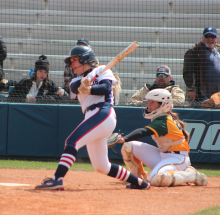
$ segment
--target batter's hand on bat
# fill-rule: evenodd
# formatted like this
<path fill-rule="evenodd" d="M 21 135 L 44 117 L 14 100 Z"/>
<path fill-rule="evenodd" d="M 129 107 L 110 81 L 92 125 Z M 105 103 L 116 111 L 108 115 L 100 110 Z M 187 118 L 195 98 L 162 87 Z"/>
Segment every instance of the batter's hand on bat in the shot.
<path fill-rule="evenodd" d="M 83 77 L 81 80 L 81 85 L 85 85 L 83 86 L 88 87 L 92 85 L 91 80 L 91 79 L 87 77 Z"/>
<path fill-rule="evenodd" d="M 79 93 L 83 94 L 87 94 L 90 95 L 91 93 L 91 86 L 89 86 L 87 87 L 81 84 L 79 88 L 78 89 Z"/>
<path fill-rule="evenodd" d="M 87 77 L 83 77 L 81 80 L 81 84 L 79 88 L 78 89 L 79 93 L 83 94 L 87 94 L 90 95 L 91 91 L 91 79 Z"/>

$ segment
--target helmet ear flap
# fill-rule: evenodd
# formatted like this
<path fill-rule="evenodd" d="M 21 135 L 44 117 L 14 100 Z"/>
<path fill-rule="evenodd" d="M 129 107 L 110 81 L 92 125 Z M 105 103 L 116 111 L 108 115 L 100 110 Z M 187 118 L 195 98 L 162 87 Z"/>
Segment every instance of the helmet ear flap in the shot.
<path fill-rule="evenodd" d="M 82 65 L 83 64 L 85 63 L 84 57 L 83 59 L 82 56 L 80 56 L 79 61 Z"/>
<path fill-rule="evenodd" d="M 88 52 L 80 56 L 79 61 L 81 64 L 91 63 L 89 62 L 93 60 L 92 58 L 93 52 Z"/>
<path fill-rule="evenodd" d="M 75 56 L 79 56 L 80 58 L 79 57 L 79 62 L 82 64 L 94 62 L 97 62 L 95 55 L 95 54 L 91 48 L 84 46 L 77 46 L 75 47 L 70 50 L 69 57 L 67 57 L 64 61 L 67 65 L 71 65 L 70 58 Z"/>

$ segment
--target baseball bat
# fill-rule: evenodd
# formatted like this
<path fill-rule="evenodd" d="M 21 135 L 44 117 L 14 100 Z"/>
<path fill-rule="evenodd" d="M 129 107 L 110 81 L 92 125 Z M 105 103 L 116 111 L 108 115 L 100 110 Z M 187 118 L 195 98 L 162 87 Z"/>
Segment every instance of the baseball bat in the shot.
<path fill-rule="evenodd" d="M 93 82 L 93 81 L 107 70 L 113 67 L 114 66 L 123 59 L 129 54 L 136 49 L 139 45 L 137 41 L 135 41 L 131 44 L 125 49 L 120 53 L 113 59 L 108 63 L 104 69 L 91 79 L 91 82 Z"/>

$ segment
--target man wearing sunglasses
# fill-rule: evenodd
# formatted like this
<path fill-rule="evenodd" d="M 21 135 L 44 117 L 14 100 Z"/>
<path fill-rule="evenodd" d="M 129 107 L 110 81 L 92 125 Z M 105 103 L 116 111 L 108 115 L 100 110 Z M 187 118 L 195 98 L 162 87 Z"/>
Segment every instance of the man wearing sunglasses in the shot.
<path fill-rule="evenodd" d="M 135 106 L 142 106 L 142 102 L 145 98 L 146 94 L 151 90 L 159 88 L 162 88 L 167 90 L 171 93 L 174 107 L 181 107 L 183 104 L 185 100 L 185 96 L 183 90 L 178 87 L 180 86 L 176 85 L 174 80 L 172 80 L 171 71 L 169 67 L 165 65 L 161 65 L 161 66 L 157 68 L 156 79 L 153 85 L 151 86 L 148 84 L 147 84 L 134 94 L 130 99 L 130 105 Z"/>
<path fill-rule="evenodd" d="M 201 102 L 211 97 L 211 95 L 220 91 L 220 46 L 217 42 L 218 37 L 216 28 L 212 27 L 213 26 L 209 26 L 204 29 L 202 37 L 202 41 L 196 44 L 185 53 L 184 57 L 183 76 L 187 89 L 187 100 L 191 101 L 190 104 L 191 107 L 200 107 Z"/>

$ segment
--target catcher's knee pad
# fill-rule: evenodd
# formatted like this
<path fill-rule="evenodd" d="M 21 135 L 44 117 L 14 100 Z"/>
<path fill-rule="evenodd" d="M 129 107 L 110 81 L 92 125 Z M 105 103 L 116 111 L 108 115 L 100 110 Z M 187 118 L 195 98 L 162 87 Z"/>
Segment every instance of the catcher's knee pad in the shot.
<path fill-rule="evenodd" d="M 122 155 L 125 160 L 131 160 L 132 148 L 132 142 L 125 142 L 122 147 L 121 150 Z"/>
<path fill-rule="evenodd" d="M 163 173 L 160 173 L 156 174 L 151 178 L 150 183 L 152 186 L 163 187 L 167 187 L 171 185 L 172 185 L 173 181 L 173 175 L 171 173 L 167 172 Z"/>
<path fill-rule="evenodd" d="M 132 142 L 125 142 L 122 147 L 121 150 L 121 151 L 125 165 L 128 167 L 130 172 L 137 176 L 138 172 L 138 169 L 136 165 L 134 164 L 133 159 L 132 146 Z"/>

